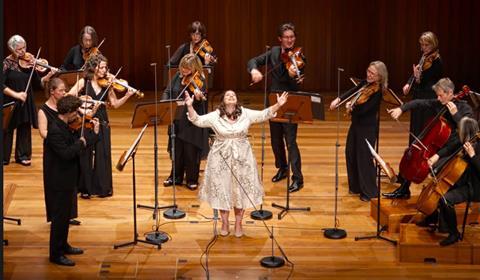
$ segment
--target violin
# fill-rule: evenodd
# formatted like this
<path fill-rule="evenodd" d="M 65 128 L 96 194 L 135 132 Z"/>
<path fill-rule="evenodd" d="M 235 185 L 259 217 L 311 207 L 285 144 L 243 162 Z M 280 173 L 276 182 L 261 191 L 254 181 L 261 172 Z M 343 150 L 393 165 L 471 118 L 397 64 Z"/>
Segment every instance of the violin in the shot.
<path fill-rule="evenodd" d="M 111 84 L 111 86 L 115 92 L 120 93 L 125 93 L 129 90 L 133 91 L 137 97 L 138 98 L 142 98 L 144 97 L 144 93 L 137 89 L 129 85 L 127 80 L 122 79 L 118 79 L 114 78 L 112 82 L 111 82 L 106 78 L 101 78 L 97 80 L 98 85 L 103 88 L 107 87 Z"/>
<path fill-rule="evenodd" d="M 88 129 L 92 129 L 94 128 L 94 124 L 92 121 L 93 117 L 89 115 L 84 115 L 84 117 L 77 115 L 77 117 L 72 121 L 68 124 L 71 131 L 77 131 L 81 128 L 83 132 L 83 128 Z"/>
<path fill-rule="evenodd" d="M 439 199 L 443 197 L 448 190 L 458 181 L 466 169 L 469 164 L 460 156 L 460 152 L 464 149 L 461 146 L 449 159 L 438 175 L 430 180 L 428 184 L 424 186 L 416 204 L 416 209 L 426 215 L 431 215 L 437 208 Z M 468 142 L 472 143 L 478 140 L 480 133 L 476 133 Z"/>
<path fill-rule="evenodd" d="M 100 43 L 98 46 L 89 48 L 87 49 L 82 49 L 82 58 L 85 60 L 83 61 L 88 61 L 91 57 L 102 53 L 100 51 L 99 49 L 105 40 L 105 37 Z"/>
<path fill-rule="evenodd" d="M 210 44 L 206 39 L 203 39 L 202 41 L 197 44 L 195 44 L 193 48 L 194 54 L 199 56 L 203 58 L 203 61 L 205 61 L 205 58 L 208 54 L 211 58 L 211 62 L 213 63 L 215 63 L 217 62 L 217 58 L 213 55 L 213 48 Z"/>
<path fill-rule="evenodd" d="M 281 54 L 281 59 L 282 61 L 285 65 L 287 70 L 291 68 L 293 66 L 294 70 L 295 68 L 296 77 L 299 78 L 302 76 L 300 70 L 301 69 L 305 66 L 304 57 L 301 47 L 297 47 L 292 50 L 290 50 L 286 51 Z"/>
<path fill-rule="evenodd" d="M 373 82 L 364 87 L 359 93 L 352 101 L 352 109 L 353 107 L 353 106 L 359 104 L 363 104 L 368 101 L 371 96 L 378 92 L 380 88 L 380 84 L 377 82 Z"/>
<path fill-rule="evenodd" d="M 22 57 L 19 57 L 19 64 L 21 68 L 27 69 L 32 68 L 35 64 L 35 70 L 40 72 L 43 73 L 48 69 L 54 70 L 58 70 L 58 68 L 49 65 L 47 60 L 42 58 L 40 58 L 36 59 L 34 55 L 30 53 L 26 52 Z"/>
<path fill-rule="evenodd" d="M 432 52 L 431 53 L 422 55 L 418 64 L 420 75 L 421 77 L 422 72 L 429 69 L 432 65 L 433 61 L 439 57 L 439 50 L 436 50 Z M 416 78 L 414 74 L 412 74 L 408 80 L 407 83 L 409 86 L 408 91 L 404 94 L 407 95 L 410 91 L 411 87 Z"/>
<path fill-rule="evenodd" d="M 181 83 L 181 84 L 186 87 L 181 91 L 183 92 L 187 89 L 189 93 L 194 94 L 195 90 L 197 90 L 203 93 L 204 92 L 202 89 L 204 85 L 204 82 L 198 72 L 197 70 L 195 73 L 188 76 L 183 77 Z M 202 100 L 206 100 L 206 96 L 202 95 Z"/>
<path fill-rule="evenodd" d="M 427 160 L 437 153 L 439 149 L 444 146 L 451 134 L 451 128 L 443 117 L 443 114 L 449 109 L 445 105 L 440 112 L 432 119 L 419 135 L 405 151 L 400 163 L 399 170 L 402 177 L 409 181 L 419 184 L 427 177 L 431 169 Z M 453 100 L 459 100 L 469 95 L 471 92 L 469 86 L 463 86 L 461 92 L 456 95 Z"/>

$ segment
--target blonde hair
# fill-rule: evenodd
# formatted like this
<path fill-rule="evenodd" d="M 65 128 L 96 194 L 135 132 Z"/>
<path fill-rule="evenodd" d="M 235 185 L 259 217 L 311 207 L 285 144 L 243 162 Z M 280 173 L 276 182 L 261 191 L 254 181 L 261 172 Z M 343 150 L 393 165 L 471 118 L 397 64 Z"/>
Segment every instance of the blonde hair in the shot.
<path fill-rule="evenodd" d="M 452 93 L 455 89 L 454 83 L 448 78 L 442 78 L 435 84 L 432 87 L 433 90 L 436 91 L 439 89 L 441 89 L 446 92 L 449 92 L 451 89 Z"/>
<path fill-rule="evenodd" d="M 179 67 L 183 68 L 187 68 L 191 70 L 193 71 L 191 72 L 197 72 L 202 76 L 200 77 L 204 78 L 201 60 L 194 54 L 186 54 L 181 60 L 179 64 Z"/>
<path fill-rule="evenodd" d="M 378 61 L 374 61 L 369 64 L 369 67 L 372 66 L 378 71 L 378 75 L 380 76 L 380 83 L 383 89 L 384 88 L 388 88 L 388 71 L 386 66 L 382 61 L 376 60 Z"/>
<path fill-rule="evenodd" d="M 431 31 L 427 31 L 427 32 L 422 33 L 419 39 L 419 43 L 426 43 L 432 46 L 434 51 L 438 49 L 438 46 L 439 44 L 437 36 L 432 32 Z"/>

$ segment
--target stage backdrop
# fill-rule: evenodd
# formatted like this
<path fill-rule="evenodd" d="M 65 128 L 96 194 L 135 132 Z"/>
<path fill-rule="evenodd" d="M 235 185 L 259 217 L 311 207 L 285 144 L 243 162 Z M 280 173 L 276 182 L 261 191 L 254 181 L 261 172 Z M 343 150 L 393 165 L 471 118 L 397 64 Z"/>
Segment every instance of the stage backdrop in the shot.
<path fill-rule="evenodd" d="M 113 73 L 122 65 L 123 69 L 119 77 L 127 79 L 133 86 L 146 90 L 154 89 L 153 69 L 149 63 L 156 62 L 159 66 L 159 84 L 162 84 L 162 69 L 167 59 L 166 45 L 170 45 L 172 53 L 182 43 L 189 39 L 186 29 L 190 22 L 200 19 L 207 27 L 208 39 L 220 58 L 215 70 L 214 89 L 232 88 L 238 90 L 261 89 L 262 83 L 249 88 L 250 77 L 246 70 L 247 61 L 263 52 L 266 45 L 273 46 L 277 44 L 277 26 L 283 22 L 294 22 L 297 30 L 297 45 L 302 47 L 307 58 L 305 90 L 337 90 L 337 67 L 345 68 L 341 84 L 344 89 L 351 87 L 346 77 L 353 76 L 364 77 L 366 67 L 371 60 L 383 60 L 388 67 L 390 86 L 397 92 L 412 73 L 412 64 L 417 63 L 420 57 L 418 38 L 423 31 L 431 30 L 438 35 L 440 42 L 440 52 L 444 63 L 445 75 L 451 77 L 457 86 L 466 83 L 476 90 L 480 88 L 480 25 L 477 18 L 480 13 L 480 1 L 438 0 L 366 0 L 313 0 L 309 1 L 263 0 L 166 0 L 162 1 L 130 0 L 80 0 L 76 1 L 54 0 L 5 0 L 4 9 L 5 13 L 4 22 L 5 42 L 12 34 L 20 34 L 27 40 L 29 52 L 34 53 L 42 46 L 41 57 L 47 58 L 52 66 L 59 66 L 70 47 L 77 43 L 79 30 L 85 25 L 91 25 L 96 29 L 100 39 L 107 38 L 101 50 L 108 58 Z M 4 55 L 9 54 L 5 47 Z"/>

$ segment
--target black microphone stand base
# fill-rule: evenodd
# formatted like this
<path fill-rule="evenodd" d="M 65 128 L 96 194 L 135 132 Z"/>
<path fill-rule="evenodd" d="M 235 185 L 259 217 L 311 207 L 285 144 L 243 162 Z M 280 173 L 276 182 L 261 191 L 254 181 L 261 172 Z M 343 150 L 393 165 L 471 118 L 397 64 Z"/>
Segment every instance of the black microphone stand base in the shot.
<path fill-rule="evenodd" d="M 263 267 L 270 268 L 277 268 L 281 267 L 285 265 L 285 261 L 283 258 L 275 256 L 269 256 L 261 259 L 260 263 Z"/>
<path fill-rule="evenodd" d="M 160 243 L 153 242 L 146 240 L 141 240 L 136 238 L 134 241 L 129 242 L 121 244 L 116 244 L 112 247 L 115 249 L 122 248 L 120 247 L 132 246 L 137 245 L 138 242 L 157 246 L 157 249 L 161 249 L 161 247 Z"/>
<path fill-rule="evenodd" d="M 345 230 L 337 228 L 331 228 L 329 229 L 325 229 L 324 234 L 325 237 L 331 239 L 342 239 L 346 237 L 347 236 L 347 232 Z"/>
<path fill-rule="evenodd" d="M 168 219 L 181 219 L 185 217 L 186 215 L 186 213 L 179 209 L 175 207 L 174 207 L 165 211 L 164 210 L 163 216 Z"/>
<path fill-rule="evenodd" d="M 146 241 L 150 242 L 156 245 L 159 245 L 168 241 L 169 239 L 168 235 L 166 233 L 159 231 L 154 231 L 156 232 L 148 233 L 145 237 Z"/>
<path fill-rule="evenodd" d="M 397 241 L 389 239 L 378 234 L 371 236 L 359 237 L 355 237 L 355 241 L 363 240 L 374 239 L 374 238 L 377 239 L 383 240 L 391 243 L 396 246 L 397 245 Z"/>
<path fill-rule="evenodd" d="M 267 210 L 259 209 L 261 210 L 253 211 L 251 213 L 251 218 L 255 220 L 268 220 L 272 218 L 273 216 L 272 212 Z"/>
<path fill-rule="evenodd" d="M 288 202 L 286 206 L 279 205 L 275 203 L 272 203 L 272 207 L 274 207 L 283 210 L 279 213 L 278 214 L 278 219 L 280 220 L 286 215 L 288 211 L 309 211 L 311 210 L 310 207 L 301 207 L 297 208 L 289 207 Z"/>

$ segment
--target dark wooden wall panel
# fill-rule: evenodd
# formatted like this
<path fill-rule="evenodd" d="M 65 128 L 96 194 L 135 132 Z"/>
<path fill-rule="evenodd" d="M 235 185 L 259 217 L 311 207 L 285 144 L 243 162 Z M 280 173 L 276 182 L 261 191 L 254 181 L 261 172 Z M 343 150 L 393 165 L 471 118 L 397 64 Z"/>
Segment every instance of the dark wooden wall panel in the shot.
<path fill-rule="evenodd" d="M 345 68 L 342 80 L 342 88 L 350 87 L 347 76 L 364 76 L 367 63 L 378 59 L 387 63 L 391 87 L 398 91 L 411 73 L 412 64 L 418 62 L 420 53 L 417 40 L 422 31 L 431 30 L 439 36 L 441 53 L 445 66 L 445 73 L 459 85 L 466 83 L 478 89 L 480 85 L 480 54 L 480 26 L 476 20 L 480 11 L 480 1 L 470 0 L 459 1 L 449 0 L 391 0 L 356 1 L 352 0 L 300 0 L 295 2 L 284 0 L 201 0 L 197 1 L 179 0 L 96 1 L 92 0 L 69 1 L 59 0 L 18 1 L 6 0 L 4 6 L 5 11 L 4 24 L 5 40 L 14 34 L 21 34 L 27 40 L 29 51 L 33 53 L 41 46 L 42 56 L 48 59 L 52 65 L 60 65 L 67 51 L 76 43 L 79 30 L 86 24 L 94 26 L 101 38 L 107 38 L 101 50 L 109 59 L 112 71 L 122 66 L 121 77 L 129 80 L 134 86 L 147 90 L 154 89 L 152 61 L 158 63 L 159 86 L 162 84 L 163 65 L 167 59 L 166 45 L 170 45 L 172 54 L 180 43 L 187 41 L 186 26 L 195 19 L 206 23 L 209 38 L 219 57 L 215 78 L 215 89 L 235 88 L 239 90 L 262 89 L 262 83 L 249 87 L 249 74 L 245 71 L 248 59 L 263 52 L 266 45 L 273 46 L 278 44 L 276 33 L 277 27 L 281 22 L 292 21 L 297 27 L 297 45 L 302 46 L 307 57 L 307 78 L 304 86 L 305 90 L 335 90 L 337 83 L 337 67 Z"/>

